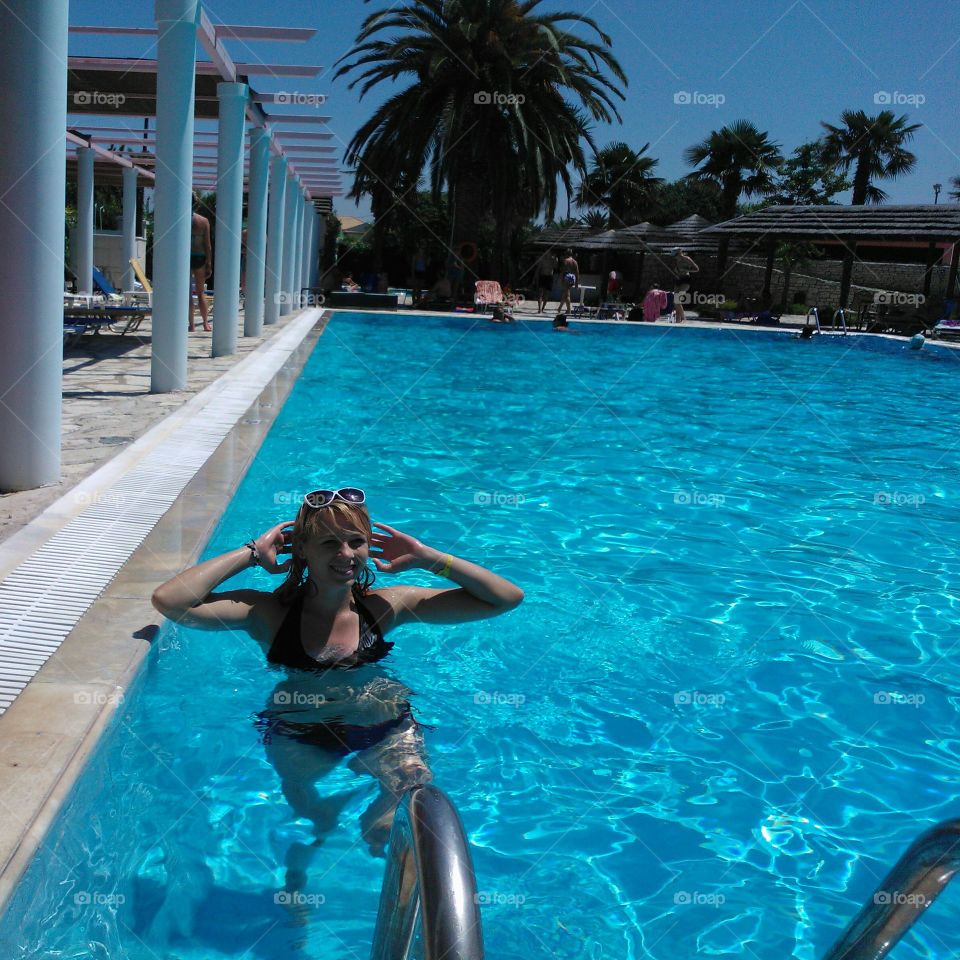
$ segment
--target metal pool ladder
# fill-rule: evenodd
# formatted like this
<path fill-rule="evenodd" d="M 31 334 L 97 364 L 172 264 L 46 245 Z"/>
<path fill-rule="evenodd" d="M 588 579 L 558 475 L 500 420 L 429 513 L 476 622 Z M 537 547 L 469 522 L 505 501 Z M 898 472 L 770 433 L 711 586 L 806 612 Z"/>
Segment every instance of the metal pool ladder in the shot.
<path fill-rule="evenodd" d="M 373 944 L 370 960 L 406 960 L 410 955 L 419 918 L 424 960 L 483 960 L 484 954 L 475 876 L 464 831 L 458 815 L 449 798 L 435 786 L 416 786 L 406 793 L 399 804 L 392 828 Z"/>
<path fill-rule="evenodd" d="M 839 308 L 834 313 L 831 322 L 831 330 L 836 330 L 837 318 L 839 318 L 844 336 L 848 333 L 845 308 Z M 816 328 L 817 334 L 822 333 L 818 307 L 813 306 L 808 309 L 803 326 L 806 327 L 811 317 L 813 317 Z"/>
<path fill-rule="evenodd" d="M 914 842 L 884 879 L 868 901 L 825 956 L 823 960 L 878 960 L 886 956 L 919 917 L 934 901 L 960 868 L 960 818 L 942 822 L 924 833 Z"/>

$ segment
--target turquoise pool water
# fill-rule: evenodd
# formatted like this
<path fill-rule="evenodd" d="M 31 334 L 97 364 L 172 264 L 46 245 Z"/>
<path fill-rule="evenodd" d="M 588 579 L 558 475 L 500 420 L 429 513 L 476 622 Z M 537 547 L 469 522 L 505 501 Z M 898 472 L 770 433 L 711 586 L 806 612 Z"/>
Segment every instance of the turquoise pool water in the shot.
<path fill-rule="evenodd" d="M 920 828 L 959 813 L 960 747 L 958 728 L 958 358 L 945 352 L 862 337 L 797 343 L 786 335 L 596 326 L 573 338 L 532 322 L 508 329 L 456 319 L 336 314 L 206 551 L 215 555 L 287 516 L 295 493 L 334 483 L 363 486 L 376 518 L 505 573 L 527 591 L 523 607 L 499 619 L 456 627 L 402 627 L 382 673 L 411 689 L 436 781 L 457 804 L 473 846 L 489 958 L 538 958 L 819 957 Z M 361 841 L 357 817 L 375 793 L 370 780 L 340 769 L 323 786 L 359 790 L 311 867 L 302 926 L 277 899 L 286 847 L 312 835 L 289 809 L 251 721 L 277 683 L 254 643 L 237 635 L 166 628 L 141 682 L 83 778 L 0 924 L 2 957 L 164 960 L 368 956 L 383 868 Z M 948 892 L 898 948 L 897 957 L 931 960 L 954 953 L 957 894 Z M 255 570 L 237 581 L 268 587 L 269 575 Z"/>

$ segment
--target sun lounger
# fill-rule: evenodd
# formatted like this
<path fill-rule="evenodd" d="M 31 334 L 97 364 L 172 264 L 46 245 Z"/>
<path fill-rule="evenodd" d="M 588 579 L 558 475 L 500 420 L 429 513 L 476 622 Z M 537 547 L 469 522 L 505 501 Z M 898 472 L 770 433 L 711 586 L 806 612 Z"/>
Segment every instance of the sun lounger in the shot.
<path fill-rule="evenodd" d="M 485 312 L 489 308 L 499 305 L 505 305 L 506 301 L 500 283 L 492 280 L 476 280 L 475 285 L 474 306 L 480 312 Z"/>
<path fill-rule="evenodd" d="M 148 306 L 152 306 L 152 294 L 153 292 L 151 283 L 147 277 L 138 258 L 131 258 L 129 262 L 133 269 L 137 279 L 142 286 Z M 138 291 L 133 291 L 133 295 L 137 295 Z"/>
<path fill-rule="evenodd" d="M 122 336 L 135 330 L 146 316 L 150 316 L 151 308 L 139 306 L 127 306 L 115 304 L 92 304 L 84 306 L 68 305 L 64 307 L 64 336 L 66 345 L 74 345 L 86 332 L 91 331 L 96 335 L 105 326 Z M 122 326 L 122 330 L 113 328 Z"/>

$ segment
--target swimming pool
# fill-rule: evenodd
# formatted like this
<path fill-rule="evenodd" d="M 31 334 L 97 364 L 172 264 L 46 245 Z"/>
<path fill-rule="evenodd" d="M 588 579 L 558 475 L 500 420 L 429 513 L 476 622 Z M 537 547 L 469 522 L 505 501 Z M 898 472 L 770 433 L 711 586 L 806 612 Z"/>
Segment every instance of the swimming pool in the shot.
<path fill-rule="evenodd" d="M 526 603 L 498 620 L 455 627 L 401 628 L 385 670 L 413 691 L 436 781 L 456 803 L 472 843 L 489 957 L 652 958 L 729 954 L 818 958 L 922 826 L 957 813 L 957 564 L 956 357 L 870 337 L 794 342 L 787 335 L 584 325 L 581 337 L 553 334 L 545 324 L 475 327 L 473 319 L 336 314 L 207 548 L 214 555 L 285 517 L 299 492 L 335 482 L 364 486 L 375 518 L 499 570 L 525 587 Z M 369 949 L 383 867 L 359 841 L 357 816 L 375 792 L 370 781 L 341 770 L 326 786 L 360 790 L 311 868 L 306 928 L 276 901 L 286 846 L 311 835 L 286 804 L 250 720 L 277 682 L 254 644 L 238 636 L 165 629 L 135 693 L 86 771 L 0 923 L 0 956 L 209 960 L 226 956 L 285 957 L 302 940 L 304 957 L 364 957 Z M 957 892 L 946 894 L 898 948 L 897 957 L 934 958 L 949 954 Z"/>

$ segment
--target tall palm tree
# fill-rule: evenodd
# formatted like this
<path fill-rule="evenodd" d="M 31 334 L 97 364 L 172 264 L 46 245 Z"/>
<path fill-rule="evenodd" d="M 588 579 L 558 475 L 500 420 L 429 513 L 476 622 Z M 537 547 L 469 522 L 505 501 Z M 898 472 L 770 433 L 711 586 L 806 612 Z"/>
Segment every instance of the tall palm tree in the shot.
<path fill-rule="evenodd" d="M 713 184 L 720 190 L 720 215 L 725 219 L 731 219 L 737 215 L 737 205 L 741 197 L 759 196 L 771 192 L 774 187 L 773 177 L 783 160 L 778 144 L 770 140 L 767 133 L 759 130 L 754 124 L 746 120 L 739 120 L 712 132 L 706 139 L 688 148 L 683 155 L 687 163 L 698 168 L 688 175 L 689 180 Z M 723 236 L 718 247 L 718 271 L 721 275 L 725 269 L 729 239 Z"/>
<path fill-rule="evenodd" d="M 892 111 L 881 111 L 877 116 L 871 117 L 861 110 L 844 110 L 841 115 L 841 125 L 837 126 L 825 122 L 824 157 L 840 171 L 853 171 L 852 205 L 883 203 L 887 198 L 887 193 L 873 184 L 873 180 L 894 179 L 913 170 L 917 157 L 904 147 L 921 125 L 917 124 L 908 125 L 906 114 L 896 118 Z"/>
<path fill-rule="evenodd" d="M 910 141 L 920 124 L 907 125 L 907 115 L 895 117 L 892 111 L 882 111 L 874 118 L 861 111 L 844 110 L 841 114 L 841 127 L 821 122 L 826 131 L 824 139 L 824 157 L 842 171 L 853 170 L 852 205 L 879 204 L 887 200 L 887 194 L 872 182 L 879 179 L 893 179 L 912 170 L 917 158 L 913 153 L 905 149 L 904 144 Z M 855 244 L 845 244 L 840 285 L 840 306 L 846 306 L 855 256 Z"/>
<path fill-rule="evenodd" d="M 960 176 L 952 176 L 950 182 L 953 189 L 948 192 L 948 196 L 956 200 L 960 201 Z"/>
<path fill-rule="evenodd" d="M 355 48 L 338 62 L 336 77 L 352 74 L 351 89 L 359 84 L 361 97 L 380 84 L 411 78 L 411 84 L 389 97 L 357 131 L 347 148 L 346 161 L 365 173 L 354 182 L 350 196 L 360 197 L 371 177 L 390 185 L 399 170 L 426 170 L 435 197 L 447 189 L 453 212 L 451 255 L 478 238 L 480 221 L 488 210 L 500 221 L 513 213 L 502 197 L 522 188 L 526 194 L 516 206 L 553 216 L 560 182 L 571 191 L 570 168 L 583 176 L 587 171 L 581 141 L 594 147 L 587 125 L 588 119 L 605 122 L 621 119 L 615 104 L 627 77 L 610 51 L 611 39 L 591 17 L 575 12 L 537 14 L 541 0 L 418 0 L 370 15 L 361 26 Z M 578 25 L 588 28 L 594 39 L 584 39 L 569 29 Z"/>
<path fill-rule="evenodd" d="M 597 153 L 591 170 L 581 183 L 576 195 L 576 203 L 582 207 L 601 206 L 607 208 L 612 226 L 619 227 L 640 219 L 640 212 L 650 199 L 654 188 L 663 181 L 653 175 L 652 171 L 659 161 L 655 158 L 644 155 L 649 147 L 649 142 L 636 151 L 623 142 L 611 142 Z"/>

